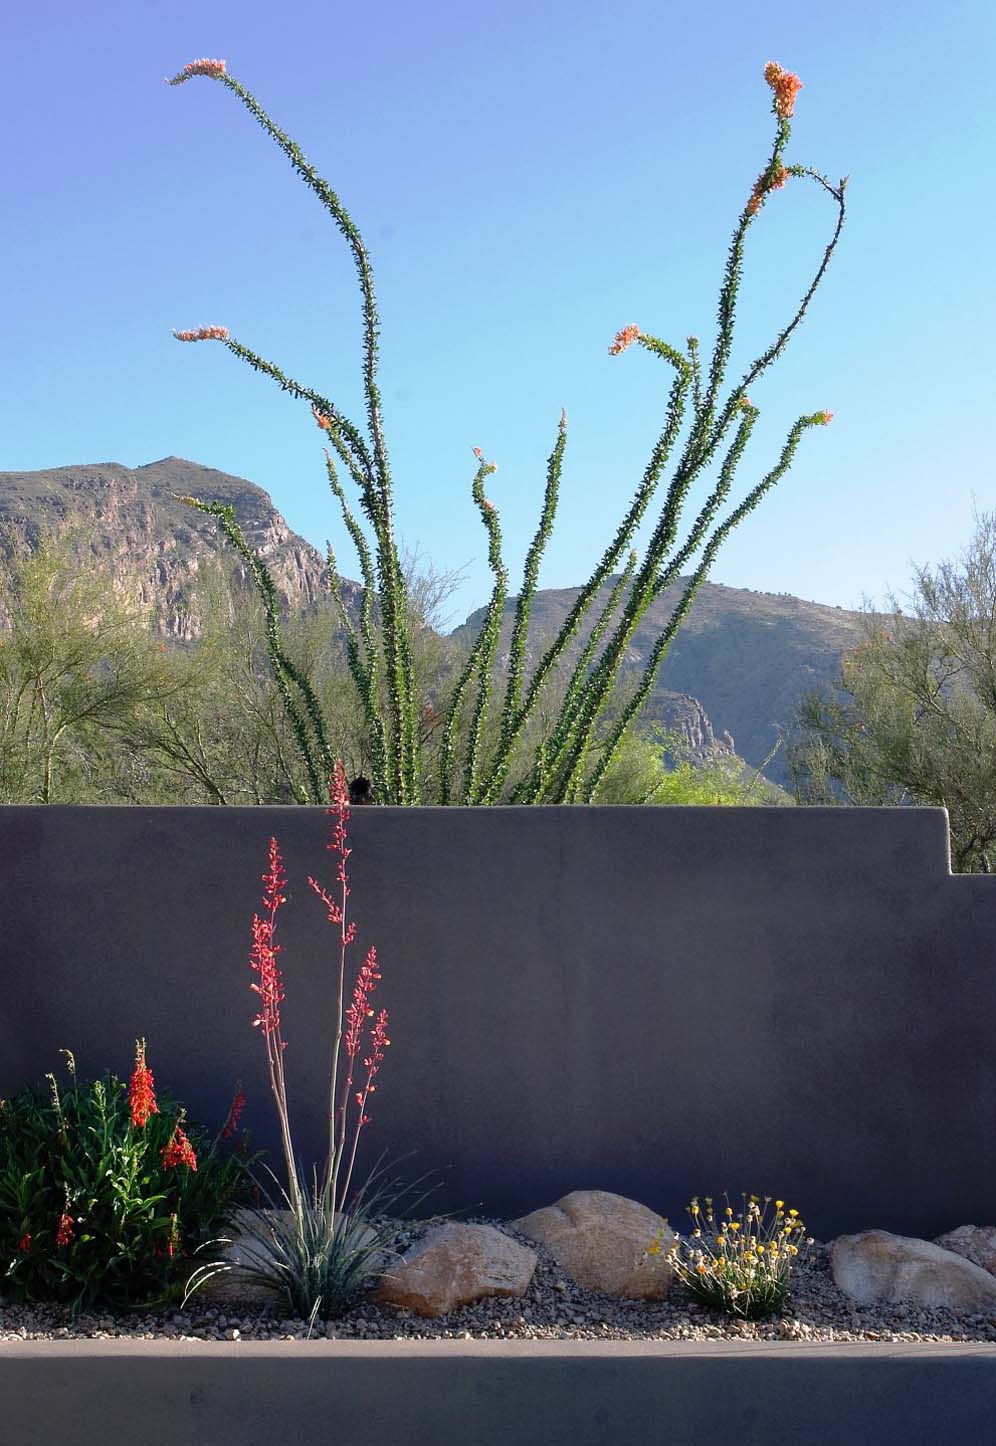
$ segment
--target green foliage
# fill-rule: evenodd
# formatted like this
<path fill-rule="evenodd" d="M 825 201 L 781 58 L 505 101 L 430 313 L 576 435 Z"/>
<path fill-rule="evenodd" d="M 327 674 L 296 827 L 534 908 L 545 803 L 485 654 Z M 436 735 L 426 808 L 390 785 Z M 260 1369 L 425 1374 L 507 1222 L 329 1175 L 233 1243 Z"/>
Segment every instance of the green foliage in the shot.
<path fill-rule="evenodd" d="M 760 1319 L 781 1311 L 788 1290 L 792 1268 L 802 1248 L 814 1242 L 805 1236 L 805 1227 L 796 1210 L 785 1208 L 783 1201 L 743 1194 L 741 1210 L 735 1212 L 724 1192 L 725 1207 L 716 1214 L 711 1197 L 693 1198 L 688 1208 L 692 1228 L 687 1236 L 676 1235 L 666 1255 L 680 1282 L 703 1304 L 743 1319 Z M 662 1235 L 651 1244 L 649 1254 L 660 1254 Z"/>
<path fill-rule="evenodd" d="M 0 565 L 0 802 L 62 802 L 262 804 L 310 801 L 309 780 L 286 712 L 273 686 L 265 638 L 266 616 L 259 600 L 229 566 L 201 566 L 188 606 L 195 642 L 166 641 L 93 560 L 85 533 L 72 529 L 41 537 L 33 551 L 12 547 Z M 363 722 L 349 687 L 337 615 L 328 604 L 282 624 L 287 653 L 312 679 L 335 743 L 362 768 L 366 765 Z M 445 666 L 446 646 L 423 627 L 416 642 L 428 678 Z M 446 580 L 412 577 L 413 594 L 431 606 Z"/>
<path fill-rule="evenodd" d="M 58 536 L 43 536 L 31 552 L 10 545 L 0 564 L 0 608 L 9 626 L 0 636 L 0 797 L 9 802 L 87 801 L 100 796 L 101 766 L 111 736 L 148 704 L 168 698 L 175 686 L 160 646 L 138 609 L 117 593 L 111 583 L 94 569 L 79 566 L 80 533 L 69 530 Z"/>
<path fill-rule="evenodd" d="M 912 600 L 905 611 L 893 597 L 888 618 L 866 613 L 862 643 L 842 660 L 838 689 L 807 695 L 800 707 L 799 727 L 787 750 L 798 801 L 813 804 L 897 805 L 918 804 L 948 808 L 953 866 L 959 872 L 992 872 L 996 866 L 996 530 L 996 514 L 977 516 L 975 535 L 960 558 L 916 571 Z"/>
<path fill-rule="evenodd" d="M 142 1128 L 132 1125 L 128 1086 L 111 1073 L 90 1083 L 79 1083 L 70 1057 L 70 1077 L 63 1090 L 51 1074 L 46 1083 L 25 1088 L 0 1108 L 0 1267 L 5 1271 L 0 1289 L 13 1299 L 69 1302 L 77 1310 L 97 1305 L 125 1308 L 159 1304 L 182 1297 L 193 1252 L 216 1237 L 235 1206 L 249 1195 L 251 1162 L 243 1141 L 233 1150 L 186 1120 L 180 1107 L 166 1094 L 160 1094 L 159 1107 Z M 197 1167 L 165 1165 L 163 1157 L 179 1123 L 193 1148 Z"/>
<path fill-rule="evenodd" d="M 239 1266 L 234 1268 L 235 1278 L 270 1291 L 290 1315 L 307 1320 L 312 1327 L 317 1319 L 330 1320 L 345 1314 L 398 1258 L 392 1247 L 400 1205 L 414 1209 L 425 1195 L 412 1198 L 418 1183 L 406 1186 L 395 1180 L 386 1180 L 383 1168 L 375 1166 L 352 1195 L 347 1209 L 340 1209 L 316 1181 L 313 1190 L 296 1204 L 286 1192 L 279 1191 L 285 1208 L 275 1209 L 272 1197 L 267 1209 L 252 1207 L 239 1212 Z M 211 1264 L 194 1273 L 189 1284 L 192 1290 L 230 1266 Z"/>
<path fill-rule="evenodd" d="M 541 516 L 527 556 L 511 634 L 500 710 L 491 707 L 504 682 L 495 664 L 508 581 L 495 505 L 483 495 L 483 479 L 496 469 L 474 448 L 479 463 L 470 488 L 487 533 L 494 585 L 477 640 L 444 700 L 427 692 L 413 645 L 412 603 L 394 534 L 393 493 L 377 377 L 379 323 L 371 267 L 360 233 L 338 196 L 221 61 L 196 61 L 172 79 L 177 85 L 198 74 L 219 81 L 241 101 L 323 205 L 352 252 L 361 292 L 364 336 L 362 367 L 367 434 L 328 399 L 215 326 L 175 333 L 181 341 L 215 340 L 297 399 L 307 400 L 333 451 L 326 453 L 329 481 L 359 558 L 366 595 L 359 632 L 346 618 L 348 664 L 362 707 L 376 798 L 385 803 L 416 804 L 426 799 L 435 761 L 438 801 L 477 804 L 591 801 L 599 792 L 722 543 L 788 470 L 805 430 L 831 420 L 823 410 L 803 416 L 792 426 L 775 466 L 720 520 L 758 414 L 746 392 L 783 351 L 823 279 L 843 226 L 845 179 L 835 185 L 811 168 L 783 162 L 799 80 L 771 62 L 764 73 L 773 94 L 775 133 L 771 151 L 736 224 L 720 291 L 716 340 L 709 367 L 703 367 L 695 337 L 681 350 L 631 325 L 620 331 L 610 351 L 620 353 L 635 342 L 674 371 L 663 428 L 629 506 L 558 634 L 525 677 L 528 619 L 556 510 L 566 443 L 566 416 L 562 416 L 549 462 Z M 836 204 L 836 225 L 816 271 L 793 316 L 725 394 L 747 231 L 788 178 L 813 180 Z M 279 633 L 274 586 L 263 561 L 253 554 L 230 511 L 189 497 L 189 503 L 212 515 L 247 565 L 267 608 L 267 654 L 305 764 L 312 801 L 322 802 L 330 760 L 330 728 L 308 674 L 290 665 Z M 639 684 L 621 710 L 614 695 L 634 632 L 656 597 L 683 577 L 684 591 L 652 648 Z M 631 556 L 621 589 L 600 614 L 592 616 L 596 599 L 636 537 L 670 466 L 670 479 L 641 557 Z M 719 472 L 681 542 L 681 517 L 693 487 L 715 465 Z M 587 641 L 567 683 L 557 674 L 569 644 L 586 634 Z M 337 470 L 340 465 L 355 487 L 371 540 L 349 504 Z M 430 728 L 434 760 L 422 726 L 427 717 L 443 720 L 441 737 Z M 338 594 L 338 571 L 330 554 L 333 589 Z"/>
<path fill-rule="evenodd" d="M 767 780 L 759 770 L 749 768 L 733 753 L 717 753 L 703 758 L 697 756 L 679 732 L 656 725 L 631 732 L 626 736 L 605 773 L 594 801 L 601 804 L 642 804 L 700 806 L 709 805 L 744 806 L 789 804 L 793 801 L 776 785 Z"/>

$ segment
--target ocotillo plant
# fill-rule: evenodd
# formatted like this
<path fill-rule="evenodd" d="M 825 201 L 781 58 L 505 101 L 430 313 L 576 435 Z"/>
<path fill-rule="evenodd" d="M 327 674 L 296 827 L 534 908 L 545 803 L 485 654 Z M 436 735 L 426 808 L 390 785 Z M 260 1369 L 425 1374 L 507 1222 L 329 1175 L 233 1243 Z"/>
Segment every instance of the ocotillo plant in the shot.
<path fill-rule="evenodd" d="M 349 665 L 363 705 L 375 795 L 380 802 L 416 805 L 430 792 L 440 802 L 465 804 L 591 802 L 628 729 L 655 685 L 663 660 L 722 543 L 788 470 L 805 430 L 832 418 L 823 409 L 797 419 L 775 464 L 725 517 L 719 518 L 759 413 L 747 391 L 781 353 L 805 315 L 837 245 L 845 219 L 845 178 L 835 185 L 817 170 L 784 160 L 800 79 L 771 61 L 764 77 L 773 92 L 774 141 L 734 229 L 719 297 L 717 337 L 707 366 L 693 336 L 682 350 L 628 324 L 608 349 L 616 356 L 635 343 L 667 363 L 674 372 L 662 431 L 632 501 L 560 630 L 527 676 L 526 653 L 529 620 L 542 557 L 554 523 L 568 429 L 563 413 L 549 461 L 541 517 L 526 559 L 503 670 L 495 665 L 509 587 L 496 506 L 484 493 L 485 479 L 497 469 L 479 450 L 471 492 L 487 533 L 493 591 L 477 638 L 443 706 L 433 709 L 443 722 L 434 789 L 421 727 L 423 706 L 413 655 L 410 601 L 395 539 L 392 484 L 377 377 L 379 324 L 371 266 L 362 238 L 340 198 L 219 59 L 189 63 L 169 84 L 203 75 L 221 82 L 241 100 L 319 199 L 350 247 L 357 270 L 363 305 L 366 433 L 324 395 L 290 378 L 217 325 L 174 333 L 182 341 L 216 340 L 310 407 L 332 447 L 326 453 L 328 478 L 357 551 L 364 589 L 358 629 L 342 608 Z M 725 394 L 747 233 L 771 197 L 790 178 L 813 180 L 836 204 L 836 224 L 817 269 L 792 318 Z M 307 769 L 313 801 L 320 802 L 333 761 L 326 721 L 313 686 L 282 648 L 278 590 L 227 506 L 186 498 L 214 518 L 247 564 L 266 608 L 270 662 Z M 623 707 L 614 696 L 632 636 L 655 598 L 680 579 L 684 587 Z M 633 542 L 679 446 L 657 519 L 641 556 L 633 551 L 621 575 L 615 570 Z M 681 515 L 692 486 L 713 462 L 719 465 L 715 483 L 679 544 Z M 354 485 L 372 539 L 351 506 L 339 474 L 340 465 Z M 542 729 L 532 728 L 542 704 L 556 694 L 559 701 Z M 341 585 L 331 548 L 328 561 L 333 594 L 338 599 Z M 581 651 L 565 680 L 565 653 L 576 639 Z"/>

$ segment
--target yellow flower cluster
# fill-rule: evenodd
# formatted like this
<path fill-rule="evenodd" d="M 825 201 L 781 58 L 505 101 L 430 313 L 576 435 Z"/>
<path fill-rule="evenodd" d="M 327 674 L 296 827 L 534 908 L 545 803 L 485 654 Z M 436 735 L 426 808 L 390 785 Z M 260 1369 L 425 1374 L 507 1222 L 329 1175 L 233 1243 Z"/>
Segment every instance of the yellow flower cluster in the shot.
<path fill-rule="evenodd" d="M 693 1197 L 687 1209 L 693 1226 L 686 1237 L 676 1235 L 666 1257 L 678 1278 L 702 1301 L 741 1316 L 758 1317 L 780 1310 L 786 1294 L 790 1270 L 803 1245 L 812 1244 L 797 1210 L 770 1196 L 742 1195 L 742 1208 L 736 1212 L 724 1193 L 725 1207 L 715 1210 L 712 1197 Z M 661 1254 L 663 1230 L 648 1247 L 648 1254 Z"/>

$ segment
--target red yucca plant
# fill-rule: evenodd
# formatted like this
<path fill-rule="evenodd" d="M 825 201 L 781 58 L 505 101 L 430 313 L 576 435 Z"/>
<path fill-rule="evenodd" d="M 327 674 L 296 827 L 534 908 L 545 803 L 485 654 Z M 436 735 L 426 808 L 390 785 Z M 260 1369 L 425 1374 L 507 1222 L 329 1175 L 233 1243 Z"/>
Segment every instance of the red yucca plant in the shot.
<path fill-rule="evenodd" d="M 353 850 L 348 846 L 349 795 L 342 761 L 337 761 L 329 788 L 332 837 L 326 848 L 338 858 L 336 884 L 333 892 L 309 875 L 308 884 L 325 905 L 329 922 L 338 929 L 338 979 L 328 1096 L 328 1149 L 317 1194 L 331 1211 L 341 1210 L 349 1193 L 361 1131 L 370 1121 L 365 1109 L 390 1040 L 387 1036 L 388 1012 L 382 1009 L 375 1016 L 369 1000 L 381 977 L 375 947 L 370 947 L 355 980 L 351 1001 L 344 1010 L 347 951 L 355 939 L 356 927 L 346 914 L 349 894 L 348 860 Z M 292 1209 L 299 1215 L 305 1196 L 293 1147 L 287 1101 L 280 1005 L 284 997 L 282 975 L 276 957 L 283 949 L 275 940 L 277 913 L 286 900 L 283 890 L 287 880 L 277 839 L 269 839 L 269 867 L 263 878 L 262 914 L 253 915 L 250 963 L 259 980 L 250 986 L 260 997 L 260 1009 L 252 1023 L 262 1031 L 266 1047 L 271 1088 L 278 1112 Z M 367 1053 L 362 1059 L 362 1073 L 356 1071 L 366 1022 L 373 1017 Z"/>
<path fill-rule="evenodd" d="M 276 932 L 278 912 L 286 902 L 286 877 L 278 841 L 271 837 L 261 912 L 253 916 L 250 965 L 256 976 L 250 987 L 259 997 L 259 1010 L 252 1024 L 261 1030 L 266 1049 L 270 1083 L 278 1114 L 288 1183 L 284 1196 L 289 1207 L 289 1219 L 277 1212 L 252 1209 L 248 1243 L 240 1242 L 240 1273 L 283 1294 L 293 1312 L 312 1317 L 337 1315 L 352 1304 L 370 1276 L 383 1273 L 390 1254 L 386 1208 L 408 1193 L 393 1182 L 385 1184 L 380 1163 L 353 1189 L 358 1143 L 369 1118 L 367 1106 L 389 1043 L 387 1010 L 373 1010 L 370 999 L 381 978 L 375 947 L 369 949 L 359 969 L 348 1005 L 345 994 L 347 954 L 357 930 L 348 916 L 350 846 L 348 842 L 349 798 L 343 763 L 337 761 L 329 786 L 332 837 L 326 848 L 337 858 L 336 882 L 330 890 L 310 875 L 307 882 L 326 908 L 328 920 L 337 929 L 337 988 L 328 1093 L 328 1147 L 320 1175 L 316 1166 L 310 1187 L 305 1186 L 294 1150 L 287 1100 L 281 1009 L 284 991 Z M 203 1268 L 203 1277 L 232 1267 L 230 1263 L 215 1262 Z"/>

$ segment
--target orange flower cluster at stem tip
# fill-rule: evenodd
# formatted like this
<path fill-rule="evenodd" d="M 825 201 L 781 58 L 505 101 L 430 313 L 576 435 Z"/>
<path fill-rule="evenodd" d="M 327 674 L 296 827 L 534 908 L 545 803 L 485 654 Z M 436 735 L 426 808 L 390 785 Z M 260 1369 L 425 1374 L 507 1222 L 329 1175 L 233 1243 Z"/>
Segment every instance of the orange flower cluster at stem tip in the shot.
<path fill-rule="evenodd" d="M 146 1064 L 145 1041 L 140 1039 L 136 1044 L 135 1067 L 130 1081 L 129 1098 L 132 1127 L 143 1128 L 152 1114 L 158 1114 L 159 1110 L 155 1095 L 153 1074 Z"/>
<path fill-rule="evenodd" d="M 315 421 L 319 428 L 325 431 L 331 431 L 331 422 L 329 417 L 320 412 L 315 404 L 312 404 L 312 413 Z"/>
<path fill-rule="evenodd" d="M 796 74 L 785 70 L 776 62 L 770 60 L 765 67 L 764 75 L 767 82 L 774 93 L 776 113 L 784 120 L 793 117 L 796 96 L 804 85 Z"/>
<path fill-rule="evenodd" d="M 225 326 L 205 326 L 192 330 L 173 331 L 174 338 L 184 342 L 192 342 L 209 339 L 226 341 L 230 334 Z"/>
<path fill-rule="evenodd" d="M 608 350 L 610 355 L 618 355 L 627 349 L 640 335 L 640 331 L 637 325 L 631 324 L 618 331 Z"/>
<path fill-rule="evenodd" d="M 213 78 L 218 78 L 226 74 L 226 61 L 222 59 L 214 59 L 200 58 L 189 63 L 180 71 L 166 82 L 171 85 L 177 85 L 195 76 L 207 76 Z"/>
<path fill-rule="evenodd" d="M 829 411 L 824 411 L 822 414 L 822 424 L 827 425 L 830 423 L 833 417 L 833 413 Z"/>

